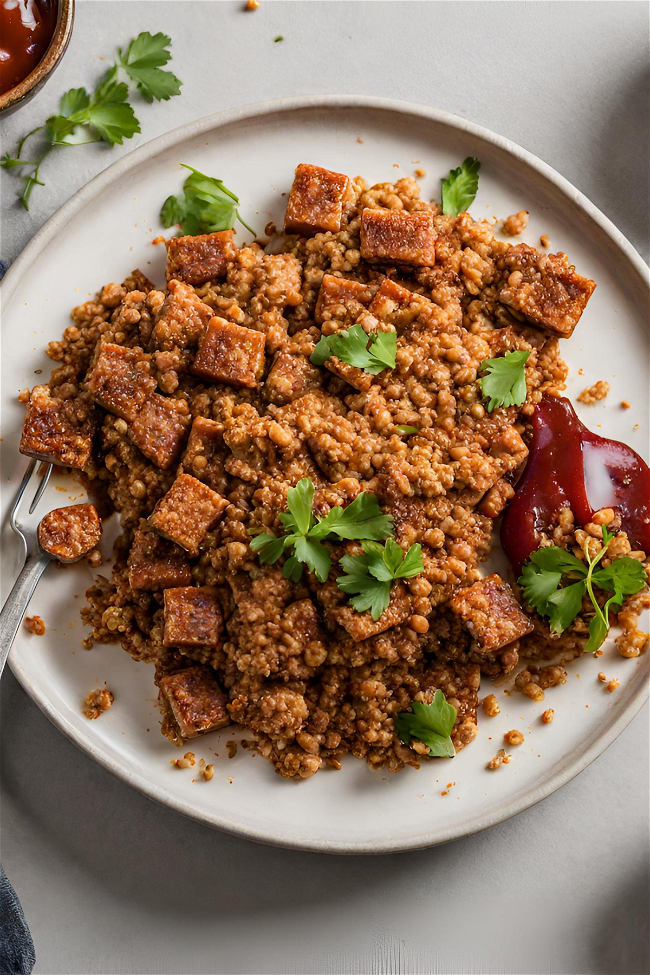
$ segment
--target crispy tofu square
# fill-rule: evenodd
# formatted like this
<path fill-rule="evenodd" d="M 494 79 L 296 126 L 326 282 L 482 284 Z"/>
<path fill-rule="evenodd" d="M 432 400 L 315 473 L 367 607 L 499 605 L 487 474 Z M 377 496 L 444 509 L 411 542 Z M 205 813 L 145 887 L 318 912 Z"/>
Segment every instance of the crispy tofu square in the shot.
<path fill-rule="evenodd" d="M 453 612 L 463 620 L 474 641 L 473 650 L 492 652 L 506 646 L 533 630 L 532 621 L 522 610 L 510 586 L 497 574 L 492 574 L 469 587 L 458 590 L 450 600 L 449 605 Z"/>
<path fill-rule="evenodd" d="M 190 421 L 187 405 L 184 400 L 179 400 L 153 393 L 145 402 L 136 417 L 129 425 L 129 434 L 132 441 L 148 459 L 161 469 L 166 470 L 172 466 L 179 456 L 186 436 Z"/>
<path fill-rule="evenodd" d="M 225 489 L 227 481 L 224 470 L 223 451 L 224 453 L 223 424 L 213 420 L 197 416 L 193 421 L 189 438 L 182 459 L 182 465 L 185 471 L 189 473 L 218 492 Z"/>
<path fill-rule="evenodd" d="M 308 236 L 321 232 L 338 233 L 341 229 L 342 221 L 347 205 L 353 200 L 354 194 L 351 182 L 347 176 L 311 164 L 299 164 L 296 169 L 294 181 L 288 198 L 284 228 L 286 233 Z"/>
<path fill-rule="evenodd" d="M 412 615 L 411 602 L 407 590 L 403 583 L 399 581 L 392 586 L 390 602 L 388 607 L 377 621 L 373 620 L 369 611 L 359 613 L 354 608 L 347 604 L 332 608 L 325 611 L 325 615 L 333 620 L 345 629 L 356 643 L 383 632 L 406 621 Z"/>
<path fill-rule="evenodd" d="M 100 347 L 93 367 L 87 376 L 86 383 L 96 402 L 115 415 L 131 423 L 156 387 L 156 381 L 151 374 L 150 356 L 146 355 L 140 348 L 129 348 L 111 343 L 103 343 Z"/>
<path fill-rule="evenodd" d="M 546 328 L 561 337 L 569 338 L 586 307 L 588 301 L 596 286 L 595 282 L 576 273 L 565 254 L 542 254 L 524 243 L 509 247 L 504 260 L 504 264 L 507 275 L 498 295 L 500 301 L 525 317 L 532 324 Z"/>
<path fill-rule="evenodd" d="M 198 297 L 192 287 L 178 280 L 171 280 L 168 285 L 169 292 L 161 308 L 152 332 L 152 344 L 159 351 L 182 350 L 196 346 L 206 329 L 213 314 L 212 309 Z"/>
<path fill-rule="evenodd" d="M 306 356 L 284 352 L 279 352 L 275 358 L 263 386 L 263 395 L 267 401 L 277 405 L 286 405 L 301 396 L 320 385 L 321 381 L 321 375 L 319 369 L 311 363 Z"/>
<path fill-rule="evenodd" d="M 397 210 L 367 208 L 362 211 L 361 222 L 361 256 L 371 262 L 393 263 L 420 266 L 433 266 L 435 262 L 435 246 L 437 235 L 434 225 L 432 212 L 428 210 L 409 212 Z"/>
<path fill-rule="evenodd" d="M 77 469 L 83 469 L 89 461 L 92 448 L 92 429 L 88 420 L 80 420 L 75 413 L 73 401 L 52 398 L 48 385 L 38 385 L 32 390 L 26 411 L 19 448 L 21 453 L 39 460 Z"/>
<path fill-rule="evenodd" d="M 65 563 L 75 562 L 87 555 L 100 541 L 102 533 L 102 523 L 96 508 L 91 504 L 79 504 L 55 509 L 44 516 L 39 523 L 37 533 L 40 547 L 54 558 Z"/>
<path fill-rule="evenodd" d="M 192 555 L 197 554 L 199 545 L 208 531 L 213 529 L 221 517 L 228 504 L 227 500 L 195 478 L 184 473 L 178 476 L 167 493 L 157 503 L 148 520 L 148 526 L 164 537 L 179 545 Z"/>
<path fill-rule="evenodd" d="M 223 614 L 217 598 L 217 588 L 209 586 L 198 587 L 187 586 L 164 589 L 164 627 L 163 646 L 168 647 L 193 647 L 200 646 L 219 647 L 222 641 L 223 621 Z"/>
<path fill-rule="evenodd" d="M 178 546 L 153 532 L 136 530 L 128 558 L 128 572 L 129 584 L 132 589 L 154 591 L 190 585 L 192 578 L 191 566 L 185 552 Z"/>
<path fill-rule="evenodd" d="M 409 324 L 417 318 L 425 308 L 429 309 L 432 303 L 425 297 L 411 291 L 389 278 L 384 279 L 369 308 L 370 313 L 380 320 L 391 324 L 396 328 Z"/>
<path fill-rule="evenodd" d="M 361 392 L 367 392 L 373 383 L 375 377 L 368 373 L 339 359 L 335 356 L 330 356 L 326 361 L 324 365 L 332 373 L 342 379 L 354 388 Z"/>
<path fill-rule="evenodd" d="M 355 323 L 358 317 L 368 306 L 373 298 L 366 284 L 356 281 L 350 280 L 330 274 L 325 274 L 322 280 L 314 315 L 315 321 L 320 324 L 333 319 L 347 326 Z"/>
<path fill-rule="evenodd" d="M 424 692 L 425 703 L 431 703 L 436 689 L 442 690 L 448 701 L 452 701 L 457 710 L 457 716 L 451 735 L 456 752 L 472 742 L 477 737 L 477 715 L 480 680 L 480 667 L 474 663 L 441 662 L 435 661 L 426 671 L 421 687 Z"/>
<path fill-rule="evenodd" d="M 213 316 L 201 341 L 198 352 L 191 367 L 191 372 L 203 380 L 214 383 L 223 383 L 237 387 L 255 387 L 261 378 L 264 370 L 265 356 L 265 334 Z"/>
<path fill-rule="evenodd" d="M 191 285 L 199 285 L 211 280 L 225 275 L 228 263 L 236 258 L 237 248 L 234 242 L 232 229 L 218 232 L 193 236 L 172 237 L 167 243 L 167 259 L 166 276 L 168 283 L 175 278 Z"/>
<path fill-rule="evenodd" d="M 228 725 L 230 720 L 226 707 L 227 700 L 216 680 L 213 673 L 208 667 L 196 666 L 161 678 L 159 682 L 160 691 L 164 701 L 169 707 L 182 738 L 190 739 L 202 734 Z"/>

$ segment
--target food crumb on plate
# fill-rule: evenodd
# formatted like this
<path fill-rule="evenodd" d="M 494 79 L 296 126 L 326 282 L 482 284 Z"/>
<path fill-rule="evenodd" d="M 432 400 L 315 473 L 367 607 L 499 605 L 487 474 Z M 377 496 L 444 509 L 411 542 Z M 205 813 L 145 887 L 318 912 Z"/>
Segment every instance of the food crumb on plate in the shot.
<path fill-rule="evenodd" d="M 622 400 L 624 401 L 621 401 L 621 408 L 625 409 L 626 410 L 630 408 L 631 406 L 630 402 L 626 400 Z"/>
<path fill-rule="evenodd" d="M 84 704 L 83 715 L 90 720 L 96 719 L 104 712 L 111 708 L 114 702 L 114 694 L 107 688 L 100 688 L 90 692 L 85 699 Z"/>
<path fill-rule="evenodd" d="M 502 221 L 502 229 L 505 234 L 509 236 L 519 236 L 526 229 L 529 218 L 529 211 L 522 210 L 514 214 L 511 214 Z"/>
<path fill-rule="evenodd" d="M 493 694 L 489 694 L 483 699 L 482 706 L 485 714 L 490 717 L 497 716 L 500 712 L 500 708 L 496 696 Z"/>
<path fill-rule="evenodd" d="M 46 630 L 44 622 L 39 615 L 25 617 L 24 621 L 24 625 L 27 630 L 34 635 L 41 636 L 45 634 Z"/>
<path fill-rule="evenodd" d="M 620 686 L 620 682 L 616 679 L 611 679 L 607 685 L 607 691 L 611 693 Z"/>
<path fill-rule="evenodd" d="M 583 404 L 590 405 L 598 401 L 604 400 L 607 396 L 610 390 L 610 384 L 604 380 L 600 380 L 591 386 L 586 388 L 578 395 L 577 400 Z"/>
<path fill-rule="evenodd" d="M 417 167 L 414 172 L 416 177 L 421 178 L 422 178 L 426 177 L 427 173 L 427 172 L 424 168 L 420 167 Z"/>
<path fill-rule="evenodd" d="M 546 234 L 542 234 L 540 237 L 540 245 L 545 248 L 549 248 L 551 244 L 550 237 Z"/>
<path fill-rule="evenodd" d="M 520 731 L 516 729 L 508 731 L 504 734 L 504 740 L 508 745 L 512 746 L 516 746 L 521 744 L 524 742 L 525 738 L 524 734 Z"/>

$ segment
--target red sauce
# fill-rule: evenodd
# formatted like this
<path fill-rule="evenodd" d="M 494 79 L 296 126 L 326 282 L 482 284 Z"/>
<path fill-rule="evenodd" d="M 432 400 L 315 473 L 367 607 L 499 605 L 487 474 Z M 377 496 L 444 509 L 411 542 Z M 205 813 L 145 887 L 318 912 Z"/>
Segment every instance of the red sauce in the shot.
<path fill-rule="evenodd" d="M 57 17 L 57 0 L 0 0 L 0 95 L 8 92 L 28 76 L 41 60 L 49 45 L 55 30 Z"/>
<path fill-rule="evenodd" d="M 545 395 L 537 406 L 533 418 L 533 436 L 527 465 L 503 520 L 501 531 L 502 546 L 518 575 L 522 565 L 540 545 L 539 532 L 552 530 L 555 517 L 562 508 L 571 507 L 577 524 L 583 525 L 590 521 L 594 512 L 603 507 L 613 507 L 621 514 L 622 526 L 632 545 L 650 553 L 650 469 L 636 452 L 626 445 L 594 434 L 581 423 L 568 400 Z"/>

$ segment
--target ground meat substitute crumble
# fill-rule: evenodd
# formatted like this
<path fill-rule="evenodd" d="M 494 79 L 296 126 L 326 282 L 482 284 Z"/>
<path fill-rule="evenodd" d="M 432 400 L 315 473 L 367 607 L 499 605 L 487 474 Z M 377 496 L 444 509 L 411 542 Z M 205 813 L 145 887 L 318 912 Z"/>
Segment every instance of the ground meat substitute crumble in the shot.
<path fill-rule="evenodd" d="M 512 479 L 527 457 L 531 414 L 544 392 L 561 392 L 567 373 L 557 339 L 571 333 L 595 284 L 577 275 L 563 254 L 550 255 L 496 240 L 489 226 L 464 213 L 452 218 L 422 199 L 414 179 L 376 185 L 302 165 L 289 202 L 283 253 L 267 254 L 257 243 L 239 248 L 225 234 L 184 239 L 171 247 L 167 291 L 157 290 L 139 271 L 75 309 L 61 341 L 50 343 L 49 354 L 59 364 L 31 412 L 48 411 L 47 437 L 40 443 L 38 422 L 32 423 L 28 445 L 37 456 L 57 455 L 82 469 L 95 497 L 119 513 L 122 525 L 111 580 L 98 576 L 82 614 L 96 641 L 118 641 L 135 660 L 153 663 L 163 711 L 163 733 L 178 743 L 233 720 L 256 734 L 257 748 L 284 777 L 308 777 L 325 765 L 338 769 L 345 752 L 394 772 L 422 757 L 397 739 L 393 718 L 416 700 L 428 702 L 439 687 L 459 712 L 451 735 L 457 751 L 476 737 L 481 673 L 494 677 L 512 670 L 520 654 L 544 658 L 558 647 L 545 622 L 521 607 L 498 575 L 482 581 L 478 565 L 489 555 L 493 523 L 513 494 Z M 253 530 L 279 532 L 288 489 L 306 475 L 315 485 L 315 510 L 322 515 L 370 490 L 394 520 L 397 540 L 404 548 L 420 542 L 425 573 L 394 585 L 390 606 L 378 622 L 354 611 L 334 581 L 344 545 L 333 546 L 333 572 L 323 585 L 307 572 L 299 584 L 283 578 L 281 565 L 263 566 L 248 544 Z M 308 360 L 318 340 L 360 320 L 366 330 L 397 331 L 397 367 L 374 376 L 332 358 L 320 369 Z M 524 405 L 486 412 L 476 375 L 481 361 L 515 349 L 528 351 Z M 561 647 L 577 654 L 585 642 L 578 618 Z M 548 675 L 527 670 L 527 684 L 542 691 Z M 578 533 L 563 522 L 562 544 L 574 545 Z M 638 643 L 632 611 L 625 650 Z M 404 436 L 401 425 L 416 426 L 418 433 Z M 498 713 L 489 695 L 485 713 Z M 52 431 L 62 430 L 64 453 Z"/>

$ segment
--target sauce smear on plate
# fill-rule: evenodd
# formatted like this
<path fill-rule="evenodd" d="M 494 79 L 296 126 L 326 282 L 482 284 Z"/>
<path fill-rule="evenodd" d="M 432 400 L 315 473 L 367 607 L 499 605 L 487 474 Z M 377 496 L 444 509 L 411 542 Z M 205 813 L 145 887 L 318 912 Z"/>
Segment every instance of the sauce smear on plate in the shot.
<path fill-rule="evenodd" d="M 502 545 L 516 572 L 520 572 L 523 564 L 540 545 L 539 533 L 550 529 L 558 512 L 565 507 L 571 507 L 577 523 L 583 525 L 590 521 L 595 511 L 603 507 L 612 507 L 620 512 L 622 529 L 628 534 L 631 544 L 650 552 L 650 469 L 636 452 L 623 443 L 601 437 L 587 429 L 577 416 L 568 399 L 544 395 L 533 414 L 533 436 L 526 468 L 503 520 L 501 531 Z"/>
<path fill-rule="evenodd" d="M 55 30 L 57 17 L 57 0 L 0 0 L 0 94 L 4 94 L 14 88 L 32 72 L 44 55 L 49 45 Z"/>

